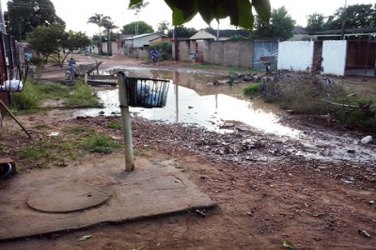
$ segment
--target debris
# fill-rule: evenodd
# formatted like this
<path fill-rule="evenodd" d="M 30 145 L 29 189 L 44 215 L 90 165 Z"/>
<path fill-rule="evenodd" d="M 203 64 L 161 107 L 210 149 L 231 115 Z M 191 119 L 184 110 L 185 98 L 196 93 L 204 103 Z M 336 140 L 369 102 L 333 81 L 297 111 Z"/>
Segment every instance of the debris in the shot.
<path fill-rule="evenodd" d="M 288 240 L 284 240 L 283 243 L 283 247 L 287 248 L 291 250 L 295 250 L 296 249 L 294 245 Z"/>
<path fill-rule="evenodd" d="M 372 141 L 373 137 L 372 139 L 372 136 L 368 135 L 369 136 L 365 136 L 365 137 L 361 139 L 361 143 L 364 144 L 366 144 Z"/>
<path fill-rule="evenodd" d="M 206 214 L 201 210 L 197 209 L 194 211 L 195 214 L 200 216 L 201 217 L 206 218 Z"/>
<path fill-rule="evenodd" d="M 55 137 L 59 136 L 60 132 L 52 132 L 47 136 L 51 137 Z"/>
<path fill-rule="evenodd" d="M 372 236 L 365 230 L 360 229 L 359 228 L 358 233 L 364 236 L 365 237 L 369 238 Z"/>
<path fill-rule="evenodd" d="M 368 204 L 373 205 L 375 204 L 375 201 L 374 200 L 370 200 L 369 202 L 368 200 Z"/>
<path fill-rule="evenodd" d="M 92 235 L 85 235 L 81 237 L 78 241 L 84 241 L 89 239 L 92 238 Z"/>
<path fill-rule="evenodd" d="M 346 151 L 348 152 L 346 153 L 349 153 L 354 154 L 356 151 L 352 149 L 350 149 Z"/>

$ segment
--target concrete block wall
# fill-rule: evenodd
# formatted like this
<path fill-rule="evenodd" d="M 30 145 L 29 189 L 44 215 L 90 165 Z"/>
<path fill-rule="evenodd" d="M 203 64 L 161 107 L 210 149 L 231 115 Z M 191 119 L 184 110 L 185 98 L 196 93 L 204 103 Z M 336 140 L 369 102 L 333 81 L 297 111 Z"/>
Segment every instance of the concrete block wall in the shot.
<path fill-rule="evenodd" d="M 253 58 L 252 59 L 253 53 L 253 46 L 254 48 L 253 42 L 249 41 L 206 41 L 204 45 L 204 61 L 208 63 L 218 64 L 228 66 L 232 66 L 251 67 Z"/>
<path fill-rule="evenodd" d="M 311 69 L 312 68 L 314 49 L 314 41 L 285 41 L 283 42 L 279 42 L 278 53 L 278 59 L 277 68 L 280 70 L 288 70 L 303 71 L 307 70 L 307 68 Z"/>
<path fill-rule="evenodd" d="M 322 54 L 323 62 L 322 60 L 323 73 L 326 74 L 332 74 L 340 76 L 344 76 L 345 74 L 346 61 L 347 53 L 347 41 L 343 40 L 340 40 L 336 41 L 323 41 L 323 49 Z"/>

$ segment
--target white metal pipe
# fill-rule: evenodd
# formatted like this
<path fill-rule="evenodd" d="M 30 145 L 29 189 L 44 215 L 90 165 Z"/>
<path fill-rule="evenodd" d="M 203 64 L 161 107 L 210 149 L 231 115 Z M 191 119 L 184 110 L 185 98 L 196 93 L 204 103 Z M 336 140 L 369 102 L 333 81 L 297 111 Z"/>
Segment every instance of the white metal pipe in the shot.
<path fill-rule="evenodd" d="M 126 81 L 124 72 L 118 72 L 117 77 L 118 75 L 119 98 L 121 112 L 122 126 L 123 137 L 125 145 L 125 171 L 133 171 L 135 166 L 134 167 L 134 162 L 133 145 L 132 138 L 131 121 L 128 102 L 128 93 L 126 85 Z"/>

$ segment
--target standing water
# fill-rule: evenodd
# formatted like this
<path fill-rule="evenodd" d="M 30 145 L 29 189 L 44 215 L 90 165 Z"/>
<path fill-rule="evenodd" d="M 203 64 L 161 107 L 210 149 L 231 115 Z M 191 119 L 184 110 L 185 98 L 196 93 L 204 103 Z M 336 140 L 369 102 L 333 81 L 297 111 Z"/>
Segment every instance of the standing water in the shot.
<path fill-rule="evenodd" d="M 143 108 L 130 108 L 131 112 L 147 119 L 152 120 L 156 120 L 168 123 L 181 123 L 202 126 L 210 130 L 219 131 L 226 121 L 237 122 L 243 123 L 263 132 L 274 134 L 280 136 L 297 137 L 300 132 L 280 124 L 278 116 L 275 114 L 280 111 L 275 106 L 266 104 L 262 101 L 241 99 L 243 95 L 242 92 L 244 85 L 238 86 L 213 86 L 211 83 L 219 77 L 215 75 L 195 72 L 161 71 L 156 71 L 141 69 L 130 71 L 129 75 L 133 77 L 146 77 L 172 80 L 168 93 L 166 106 L 162 108 L 147 109 Z M 99 90 L 97 94 L 104 103 L 105 109 L 91 109 L 78 111 L 77 115 L 96 116 L 100 113 L 106 116 L 119 114 L 118 88 L 111 88 L 113 89 Z"/>

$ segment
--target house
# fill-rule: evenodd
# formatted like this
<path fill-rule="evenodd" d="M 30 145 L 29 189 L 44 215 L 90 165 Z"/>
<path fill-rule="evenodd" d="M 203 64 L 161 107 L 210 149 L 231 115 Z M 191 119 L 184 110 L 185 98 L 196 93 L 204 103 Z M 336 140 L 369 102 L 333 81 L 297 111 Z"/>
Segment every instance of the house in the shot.
<path fill-rule="evenodd" d="M 312 38 L 307 30 L 300 26 L 295 26 L 293 30 L 293 37 L 290 38 L 289 41 L 296 41 L 311 40 Z"/>
<path fill-rule="evenodd" d="M 230 29 L 224 30 L 215 30 L 211 28 L 205 28 L 207 29 L 202 29 L 200 30 L 192 36 L 189 38 L 192 40 L 209 40 L 224 41 L 229 39 L 234 36 L 241 36 L 246 38 L 250 36 L 251 32 L 250 32 L 246 30 L 228 30 Z"/>
<path fill-rule="evenodd" d="M 144 58 L 148 57 L 148 52 L 146 49 L 150 44 L 153 40 L 163 37 L 164 35 L 157 33 L 145 33 L 147 34 L 143 34 L 129 37 L 124 39 L 124 43 L 123 47 L 125 55 L 140 58 L 138 57 Z"/>

